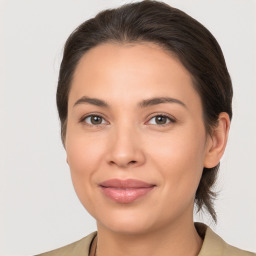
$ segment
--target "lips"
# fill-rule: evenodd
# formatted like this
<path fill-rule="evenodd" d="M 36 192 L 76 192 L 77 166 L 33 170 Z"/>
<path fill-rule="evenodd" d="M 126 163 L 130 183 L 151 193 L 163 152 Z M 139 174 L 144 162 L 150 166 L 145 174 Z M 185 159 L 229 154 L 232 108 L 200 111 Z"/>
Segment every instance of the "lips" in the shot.
<path fill-rule="evenodd" d="M 110 179 L 112 180 L 107 180 L 99 184 L 99 186 L 104 194 L 106 196 L 116 202 L 121 203 L 130 203 L 142 197 L 147 195 L 155 186 L 154 184 L 150 184 L 139 180 L 131 179 L 124 180 L 116 179 Z"/>

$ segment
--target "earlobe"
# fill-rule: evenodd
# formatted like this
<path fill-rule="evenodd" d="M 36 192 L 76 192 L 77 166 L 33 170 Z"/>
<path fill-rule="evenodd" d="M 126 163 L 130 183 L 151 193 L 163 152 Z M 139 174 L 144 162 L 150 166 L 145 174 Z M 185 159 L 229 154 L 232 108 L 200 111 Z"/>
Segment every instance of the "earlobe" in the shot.
<path fill-rule="evenodd" d="M 222 112 L 219 116 L 217 126 L 213 128 L 212 135 L 211 133 L 210 141 L 207 146 L 208 147 L 206 152 L 204 164 L 204 167 L 208 168 L 212 168 L 216 166 L 220 162 L 221 158 L 224 153 L 226 147 L 228 136 L 230 125 L 230 120 L 229 116 L 226 112 Z"/>

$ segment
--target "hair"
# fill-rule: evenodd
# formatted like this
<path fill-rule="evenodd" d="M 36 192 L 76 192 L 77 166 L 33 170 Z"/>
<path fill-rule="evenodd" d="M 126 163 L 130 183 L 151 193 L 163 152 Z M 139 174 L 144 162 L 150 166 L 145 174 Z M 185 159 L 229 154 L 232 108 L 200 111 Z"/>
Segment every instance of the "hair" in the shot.
<path fill-rule="evenodd" d="M 82 56 L 89 50 L 103 43 L 110 42 L 124 44 L 130 43 L 151 42 L 156 44 L 176 56 L 192 76 L 194 87 L 201 99 L 203 110 L 203 117 L 206 133 L 211 134 L 214 127 L 218 122 L 218 117 L 221 112 L 227 112 L 231 121 L 232 115 L 232 102 L 233 90 L 230 76 L 228 72 L 222 51 L 218 43 L 212 34 L 200 23 L 182 11 L 159 1 L 145 0 L 146 1 L 126 4 L 118 8 L 104 10 L 100 12 L 94 17 L 84 22 L 73 31 L 65 43 L 64 51 L 59 73 L 59 77 L 56 97 L 59 116 L 61 124 L 61 135 L 63 144 L 65 148 L 65 139 L 68 109 L 68 98 L 74 72 Z M 200 182 L 195 195 L 195 202 L 198 211 L 206 209 L 216 223 L 217 219 L 213 204 L 216 194 L 213 190 L 219 168 L 219 164 L 212 168 L 204 168 Z"/>

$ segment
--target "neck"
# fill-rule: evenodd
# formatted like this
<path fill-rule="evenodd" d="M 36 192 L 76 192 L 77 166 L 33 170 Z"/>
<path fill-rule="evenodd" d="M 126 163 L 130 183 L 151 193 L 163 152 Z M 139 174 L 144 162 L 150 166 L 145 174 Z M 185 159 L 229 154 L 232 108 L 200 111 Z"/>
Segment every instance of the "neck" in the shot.
<path fill-rule="evenodd" d="M 198 255 L 199 252 L 202 245 L 202 240 L 195 229 L 193 221 L 186 223 L 175 222 L 175 224 L 157 230 L 151 231 L 141 234 L 122 234 L 110 231 L 104 228 L 98 223 L 97 250 L 96 256 L 108 256 L 112 255 L 119 256 L 139 256 L 143 255 L 154 256 L 166 256 L 171 254 L 177 256 L 181 255 L 194 256 Z"/>

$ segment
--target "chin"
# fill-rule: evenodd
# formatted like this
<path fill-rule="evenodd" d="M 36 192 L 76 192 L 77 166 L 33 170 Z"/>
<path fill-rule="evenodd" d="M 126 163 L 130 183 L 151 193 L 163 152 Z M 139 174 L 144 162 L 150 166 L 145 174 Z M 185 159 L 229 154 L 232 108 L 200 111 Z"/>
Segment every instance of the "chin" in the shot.
<path fill-rule="evenodd" d="M 108 229 L 110 231 L 114 233 L 130 235 L 141 234 L 148 232 L 150 230 L 150 226 L 152 226 L 148 223 L 142 222 L 138 220 L 129 221 L 121 219 L 122 220 L 115 220 L 104 223 L 101 223 L 97 222 L 98 224 L 98 228 L 100 228 L 99 225 L 102 226 L 104 226 L 104 229 Z"/>
<path fill-rule="evenodd" d="M 96 215 L 97 224 L 99 231 L 101 228 L 106 229 L 112 232 L 122 234 L 141 234 L 146 233 L 155 228 L 158 223 L 158 218 L 155 218 L 153 212 L 144 211 L 140 211 L 137 209 L 124 209 L 119 209 L 114 211 L 106 212 L 103 218 L 102 214 L 98 219 Z"/>

